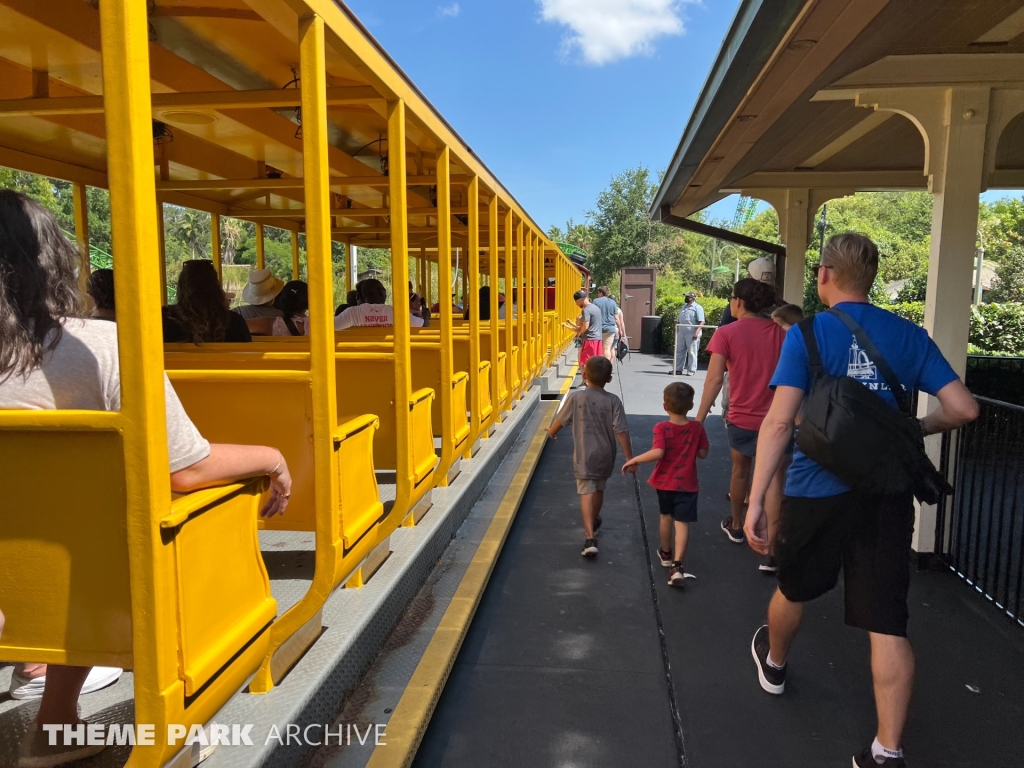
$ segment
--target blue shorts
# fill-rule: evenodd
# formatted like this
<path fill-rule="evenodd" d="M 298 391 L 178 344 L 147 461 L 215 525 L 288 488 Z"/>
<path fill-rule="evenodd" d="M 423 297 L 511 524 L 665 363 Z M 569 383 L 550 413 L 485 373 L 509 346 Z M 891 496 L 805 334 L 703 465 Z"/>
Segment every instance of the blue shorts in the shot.
<path fill-rule="evenodd" d="M 675 522 L 686 523 L 696 522 L 698 518 L 697 507 L 698 492 L 675 491 L 657 490 L 660 514 L 670 516 Z"/>

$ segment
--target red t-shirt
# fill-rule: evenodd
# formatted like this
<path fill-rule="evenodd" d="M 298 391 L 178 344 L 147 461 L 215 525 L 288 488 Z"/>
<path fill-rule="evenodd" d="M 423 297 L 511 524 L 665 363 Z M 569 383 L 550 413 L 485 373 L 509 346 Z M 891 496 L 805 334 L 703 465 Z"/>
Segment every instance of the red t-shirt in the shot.
<path fill-rule="evenodd" d="M 744 430 L 759 430 L 772 402 L 774 393 L 769 384 L 777 366 L 786 332 L 772 320 L 747 316 L 735 322 L 720 328 L 715 332 L 707 347 L 708 351 L 725 357 L 729 374 L 729 399 L 728 422 Z"/>
<path fill-rule="evenodd" d="M 679 425 L 666 421 L 657 424 L 654 428 L 652 448 L 665 450 L 664 456 L 657 462 L 648 482 L 651 486 L 659 490 L 697 492 L 699 487 L 696 465 L 699 451 L 709 447 L 709 442 L 703 426 L 700 422 L 692 421 Z"/>

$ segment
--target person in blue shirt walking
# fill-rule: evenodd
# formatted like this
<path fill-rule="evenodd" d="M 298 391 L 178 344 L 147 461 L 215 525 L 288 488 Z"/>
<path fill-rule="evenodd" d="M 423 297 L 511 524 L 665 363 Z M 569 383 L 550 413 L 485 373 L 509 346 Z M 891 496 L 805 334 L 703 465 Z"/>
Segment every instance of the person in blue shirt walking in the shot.
<path fill-rule="evenodd" d="M 854 491 L 797 449 L 789 468 L 775 546 L 778 586 L 769 606 L 768 624 L 756 630 L 751 646 L 761 685 L 767 693 L 783 694 L 790 648 L 801 623 L 803 605 L 836 587 L 840 570 L 844 575 L 846 624 L 869 632 L 878 728 L 874 743 L 853 760 L 854 767 L 906 768 L 901 745 L 914 677 L 914 655 L 907 637 L 909 569 L 915 510 L 912 495 L 871 495 Z M 878 249 L 869 238 L 854 233 L 832 237 L 814 268 L 819 298 L 828 306 L 842 309 L 864 329 L 908 392 L 919 390 L 936 396 L 939 405 L 920 421 L 924 435 L 951 430 L 978 417 L 977 403 L 924 329 L 868 302 L 868 295 L 878 269 Z M 799 327 L 788 331 L 771 385 L 775 390 L 774 400 L 759 432 L 756 465 L 744 531 L 752 548 L 764 554 L 769 544 L 763 529 L 765 493 L 792 440 L 794 425 L 811 382 L 807 348 Z M 826 374 L 852 377 L 897 408 L 896 400 L 874 364 L 840 318 L 823 312 L 815 317 L 814 332 Z"/>
<path fill-rule="evenodd" d="M 705 323 L 705 312 L 702 306 L 696 303 L 696 293 L 690 292 L 685 295 L 685 302 L 677 317 L 677 327 L 675 371 L 684 375 L 694 375 L 697 369 L 698 357 L 702 328 Z"/>
<path fill-rule="evenodd" d="M 617 304 L 610 294 L 609 286 L 599 286 L 598 291 L 599 297 L 592 302 L 601 311 L 602 325 L 602 355 L 610 361 L 614 363 L 615 355 L 614 345 L 617 329 L 616 317 L 618 310 Z"/>

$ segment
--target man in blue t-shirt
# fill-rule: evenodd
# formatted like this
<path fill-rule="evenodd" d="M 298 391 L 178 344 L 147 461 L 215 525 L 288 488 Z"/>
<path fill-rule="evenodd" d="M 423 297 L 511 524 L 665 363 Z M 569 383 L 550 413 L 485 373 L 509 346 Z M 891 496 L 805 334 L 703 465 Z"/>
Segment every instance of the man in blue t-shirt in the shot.
<path fill-rule="evenodd" d="M 768 624 L 756 631 L 751 647 L 763 690 L 777 695 L 784 691 L 787 656 L 802 619 L 803 604 L 833 589 L 842 570 L 844 577 L 846 624 L 869 631 L 878 728 L 873 745 L 853 760 L 856 767 L 905 768 L 901 741 L 913 684 L 914 657 L 907 638 L 909 567 L 914 520 L 913 498 L 909 493 L 896 496 L 870 495 L 853 491 L 797 449 L 793 454 L 777 533 L 764 530 L 764 498 L 771 479 L 790 445 L 795 423 L 811 381 L 807 349 L 799 327 L 788 332 L 771 385 L 775 390 L 773 404 L 761 427 L 754 476 L 744 531 L 752 548 L 766 555 L 773 540 L 779 586 L 769 605 Z M 919 390 L 936 396 L 939 405 L 919 422 L 925 435 L 953 429 L 978 417 L 975 401 L 924 329 L 870 304 L 867 296 L 877 274 L 878 252 L 874 243 L 863 235 L 847 234 L 831 238 L 815 268 L 819 296 L 826 305 L 842 309 L 860 325 L 890 365 L 906 391 Z M 824 313 L 815 316 L 814 331 L 826 374 L 854 378 L 896 407 L 896 401 L 875 365 L 840 318 Z"/>
<path fill-rule="evenodd" d="M 614 299 L 610 297 L 610 290 L 608 286 L 599 286 L 598 291 L 599 297 L 592 303 L 601 311 L 602 328 L 602 355 L 614 363 L 614 341 L 617 329 L 616 317 L 618 308 Z"/>

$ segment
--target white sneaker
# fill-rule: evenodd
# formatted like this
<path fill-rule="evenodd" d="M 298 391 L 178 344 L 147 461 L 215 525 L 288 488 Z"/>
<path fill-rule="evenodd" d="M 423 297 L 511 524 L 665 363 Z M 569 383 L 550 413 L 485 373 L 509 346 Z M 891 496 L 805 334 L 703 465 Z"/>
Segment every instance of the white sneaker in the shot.
<path fill-rule="evenodd" d="M 12 699 L 20 700 L 41 698 L 45 687 L 45 676 L 32 679 L 21 674 L 15 668 L 10 685 L 9 692 Z M 81 692 L 84 695 L 100 690 L 111 685 L 117 681 L 123 672 L 122 668 L 104 667 L 92 667 Z"/>

